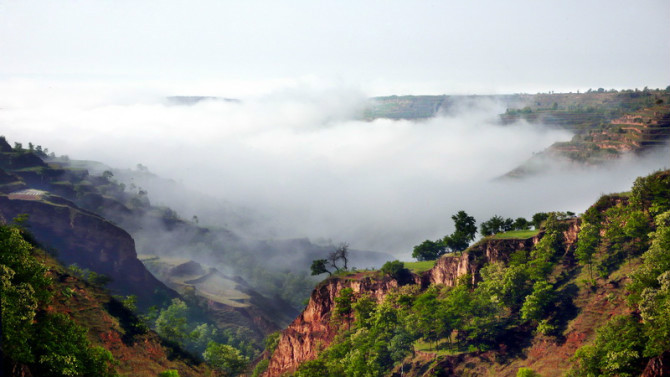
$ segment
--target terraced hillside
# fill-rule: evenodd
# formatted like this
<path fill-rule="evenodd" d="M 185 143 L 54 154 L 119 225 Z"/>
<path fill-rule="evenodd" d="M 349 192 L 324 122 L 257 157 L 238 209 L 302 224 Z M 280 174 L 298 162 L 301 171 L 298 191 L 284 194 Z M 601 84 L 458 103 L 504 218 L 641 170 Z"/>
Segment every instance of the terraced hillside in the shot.
<path fill-rule="evenodd" d="M 504 105 L 508 109 L 499 116 L 501 126 L 519 122 L 527 122 L 535 126 L 565 129 L 575 134 L 571 141 L 558 142 L 543 151 L 528 151 L 529 161 L 505 175 L 508 177 L 521 177 L 542 172 L 558 160 L 564 160 L 571 164 L 584 165 L 598 165 L 630 153 L 640 154 L 658 147 L 664 147 L 670 137 L 670 90 L 650 89 L 637 90 L 607 91 L 601 88 L 583 93 L 548 93 L 478 96 L 393 96 L 372 98 L 362 117 L 369 120 L 380 118 L 417 120 L 431 118 L 441 114 L 448 114 L 455 106 L 473 101 L 493 101 Z"/>

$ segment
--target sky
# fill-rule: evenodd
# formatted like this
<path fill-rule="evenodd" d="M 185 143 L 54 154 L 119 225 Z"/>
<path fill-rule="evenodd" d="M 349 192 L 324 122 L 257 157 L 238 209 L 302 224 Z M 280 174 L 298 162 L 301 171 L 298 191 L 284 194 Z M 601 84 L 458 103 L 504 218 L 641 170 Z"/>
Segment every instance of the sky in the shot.
<path fill-rule="evenodd" d="M 481 222 L 496 214 L 507 217 L 529 216 L 538 211 L 565 210 L 581 213 L 602 194 L 627 190 L 637 176 L 668 166 L 670 147 L 644 158 L 625 158 L 603 169 L 558 168 L 551 174 L 516 183 L 495 180 L 556 141 L 570 140 L 571 133 L 519 122 L 502 128 L 496 121 L 506 105 L 492 100 L 466 101 L 428 121 L 361 120 L 357 116 L 369 96 L 399 94 L 486 94 L 584 91 L 590 88 L 665 88 L 670 82 L 670 34 L 667 27 L 670 3 L 666 1 L 349 1 L 35 1 L 0 1 L 0 132 L 11 142 L 35 143 L 72 158 L 101 161 L 116 169 L 134 168 L 139 162 L 155 173 L 190 188 L 197 195 L 178 195 L 153 185 L 148 192 L 154 203 L 176 207 L 183 217 L 228 226 L 238 221 L 230 216 L 249 216 L 245 229 L 234 230 L 272 238 L 300 237 L 350 243 L 353 248 L 390 252 L 408 261 L 412 246 L 452 232 L 451 214 L 463 209 Z M 202 95 L 236 98 L 242 102 L 204 101 L 192 106 L 179 106 L 165 100 L 171 95 Z"/>
<path fill-rule="evenodd" d="M 353 87 L 369 95 L 410 94 L 482 94 L 549 91 L 570 91 L 603 88 L 666 87 L 670 78 L 670 35 L 668 28 L 669 3 L 665 0 L 617 1 L 586 0 L 546 1 L 419 1 L 395 0 L 373 1 L 224 1 L 214 0 L 186 1 L 72 0 L 50 1 L 0 1 L 0 78 L 23 78 L 143 82 L 171 89 L 176 94 L 218 95 L 242 98 L 298 83 Z"/>

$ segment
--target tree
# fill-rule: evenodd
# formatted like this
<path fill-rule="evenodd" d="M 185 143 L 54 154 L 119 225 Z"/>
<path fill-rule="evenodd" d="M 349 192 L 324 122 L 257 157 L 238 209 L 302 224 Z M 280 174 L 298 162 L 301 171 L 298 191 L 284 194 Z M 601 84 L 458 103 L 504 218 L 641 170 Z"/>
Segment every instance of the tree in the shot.
<path fill-rule="evenodd" d="M 539 321 L 543 318 L 548 308 L 553 302 L 555 295 L 554 287 L 549 283 L 545 281 L 539 281 L 534 284 L 532 293 L 526 297 L 523 305 L 520 310 L 522 319 Z"/>
<path fill-rule="evenodd" d="M 548 219 L 549 215 L 549 213 L 543 212 L 538 212 L 532 216 L 532 222 L 535 228 L 536 229 L 540 229 L 542 225 L 543 222 Z"/>
<path fill-rule="evenodd" d="M 508 231 L 513 229 L 514 221 L 510 218 L 505 219 L 502 217 L 495 214 L 492 218 L 487 221 L 483 222 L 480 226 L 480 231 L 482 235 L 486 236 Z"/>
<path fill-rule="evenodd" d="M 570 375 L 577 376 L 631 376 L 640 375 L 645 364 L 645 360 L 642 356 L 645 345 L 648 341 L 643 335 L 642 325 L 636 317 L 623 315 L 614 317 L 604 326 L 597 330 L 597 336 L 593 345 L 583 346 L 576 351 L 573 359 L 577 365 L 570 371 Z"/>
<path fill-rule="evenodd" d="M 29 341 L 33 330 L 33 320 L 37 313 L 38 304 L 50 299 L 50 292 L 47 288 L 51 282 L 46 275 L 47 268 L 32 256 L 33 246 L 23 237 L 20 225 L 12 226 L 0 225 L 0 329 L 2 348 L 3 353 L 16 361 L 28 363 L 33 361 L 33 355 Z"/>
<path fill-rule="evenodd" d="M 660 288 L 656 289 L 652 288 L 645 289 L 642 295 L 642 299 L 639 305 L 640 313 L 644 323 L 645 334 L 649 340 L 646 344 L 645 352 L 645 356 L 650 357 L 658 356 L 665 350 L 670 349 L 670 270 L 662 274 L 657 279 L 660 284 Z"/>
<path fill-rule="evenodd" d="M 513 228 L 515 230 L 526 230 L 530 228 L 531 223 L 523 217 L 519 217 L 514 221 Z"/>
<path fill-rule="evenodd" d="M 468 215 L 465 211 L 461 210 L 457 214 L 452 216 L 452 220 L 454 221 L 455 231 L 443 240 L 445 244 L 451 251 L 462 251 L 466 249 L 471 241 L 473 241 L 477 232 L 476 222 L 474 218 Z"/>
<path fill-rule="evenodd" d="M 328 261 L 327 259 L 317 259 L 312 262 L 311 269 L 311 274 L 312 276 L 319 275 L 323 273 L 328 273 L 330 277 L 333 274 L 326 268 Z"/>
<path fill-rule="evenodd" d="M 296 377 L 307 377 L 322 376 L 327 377 L 332 376 L 331 370 L 323 359 L 317 359 L 315 360 L 310 360 L 300 364 L 300 366 L 293 376 Z"/>
<path fill-rule="evenodd" d="M 598 226 L 590 223 L 584 223 L 579 233 L 579 237 L 577 241 L 577 248 L 576 246 L 575 254 L 580 264 L 587 266 L 589 271 L 589 277 L 592 282 L 593 278 L 593 257 L 600 242 L 600 230 Z"/>
<path fill-rule="evenodd" d="M 434 260 L 445 253 L 445 247 L 441 241 L 434 241 L 426 240 L 419 245 L 415 246 L 412 253 L 412 257 L 420 261 Z"/>
<path fill-rule="evenodd" d="M 381 271 L 383 274 L 388 275 L 396 279 L 401 278 L 406 271 L 405 266 L 404 268 L 404 263 L 397 260 L 392 261 L 388 261 L 382 266 Z"/>
<path fill-rule="evenodd" d="M 172 304 L 166 309 L 162 310 L 155 322 L 156 330 L 160 335 L 168 340 L 179 343 L 187 336 L 187 313 L 188 309 L 186 303 L 180 299 L 176 298 L 172 300 Z"/>
<path fill-rule="evenodd" d="M 356 322 L 359 326 L 364 327 L 369 327 L 371 318 L 377 306 L 376 302 L 368 295 L 363 295 L 351 306 L 355 315 Z"/>
<path fill-rule="evenodd" d="M 100 347 L 91 347 L 85 329 L 75 324 L 67 315 L 60 313 L 42 313 L 42 316 L 37 319 L 35 336 L 38 340 L 34 346 L 35 358 L 37 363 L 35 375 L 44 376 L 99 376 L 104 377 L 116 375 L 110 365 L 114 361 L 110 352 Z"/>
<path fill-rule="evenodd" d="M 335 271 L 345 270 L 345 272 L 348 268 L 349 245 L 346 243 L 341 243 L 336 249 L 336 250 L 330 253 L 328 257 L 328 260 L 331 266 L 337 270 Z M 343 267 L 340 268 L 337 264 L 339 260 L 343 262 Z"/>
<path fill-rule="evenodd" d="M 208 345 L 203 355 L 204 360 L 215 368 L 226 373 L 228 376 L 236 376 L 243 372 L 246 367 L 248 362 L 248 358 L 240 354 L 240 351 L 229 345 L 216 343 L 212 341 Z"/>
<path fill-rule="evenodd" d="M 335 297 L 334 301 L 336 305 L 335 308 L 335 312 L 336 316 L 340 318 L 344 317 L 348 318 L 352 311 L 352 304 L 354 300 L 354 293 L 352 288 L 346 288 L 341 289 L 339 296 Z"/>
<path fill-rule="evenodd" d="M 422 338 L 429 342 L 436 344 L 441 337 L 441 332 L 444 327 L 439 319 L 441 312 L 439 309 L 439 302 L 437 299 L 437 293 L 435 289 L 430 289 L 418 296 L 414 303 L 413 309 L 416 314 L 416 328 L 420 333 Z"/>

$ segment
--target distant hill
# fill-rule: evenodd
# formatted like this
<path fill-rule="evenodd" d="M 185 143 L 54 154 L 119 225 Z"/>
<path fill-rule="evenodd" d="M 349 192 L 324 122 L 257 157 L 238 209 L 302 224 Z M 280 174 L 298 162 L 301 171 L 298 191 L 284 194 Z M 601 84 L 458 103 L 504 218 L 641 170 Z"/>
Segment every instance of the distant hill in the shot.
<path fill-rule="evenodd" d="M 551 93 L 475 96 L 450 95 L 434 96 L 392 96 L 372 98 L 362 116 L 369 120 L 380 118 L 417 120 L 430 118 L 451 112 L 455 105 L 474 100 L 489 100 L 504 104 L 508 110 L 499 117 L 501 126 L 522 121 L 536 126 L 565 129 L 575 133 L 572 141 L 556 143 L 543 151 L 529 151 L 529 161 L 504 175 L 508 178 L 518 178 L 540 173 L 548 169 L 557 161 L 584 166 L 597 165 L 611 161 L 627 154 L 640 154 L 666 145 L 670 135 L 670 90 L 650 89 L 636 90 L 608 91 L 601 89 L 584 93 Z"/>

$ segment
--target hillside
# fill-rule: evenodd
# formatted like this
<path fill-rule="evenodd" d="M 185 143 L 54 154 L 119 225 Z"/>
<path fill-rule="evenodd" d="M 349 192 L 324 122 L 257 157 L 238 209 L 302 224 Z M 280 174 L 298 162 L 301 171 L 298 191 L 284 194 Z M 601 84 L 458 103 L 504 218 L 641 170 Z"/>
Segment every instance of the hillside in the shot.
<path fill-rule="evenodd" d="M 38 242 L 54 250 L 62 264 L 69 266 L 74 264 L 107 276 L 112 279 L 108 286 L 117 293 L 125 295 L 135 295 L 139 298 L 144 310 L 153 305 L 162 305 L 165 298 L 177 297 L 176 293 L 157 280 L 144 266 L 137 257 L 133 240 L 128 233 L 97 215 L 81 209 L 67 200 L 36 190 L 30 191 L 24 190 L 7 195 L 0 194 L 0 221 L 7 223 L 21 215 L 27 215 L 26 224 Z"/>
<path fill-rule="evenodd" d="M 110 296 L 108 291 L 73 274 L 72 270 L 65 268 L 45 251 L 34 247 L 34 237 L 23 230 L 22 225 L 0 225 L 0 243 L 4 249 L 0 257 L 2 296 L 2 374 L 10 376 L 58 376 L 62 375 L 101 376 L 154 376 L 170 370 L 177 371 L 180 376 L 215 376 L 214 370 L 185 353 L 173 344 L 168 343 L 144 325 L 143 320 L 136 316 L 126 301 Z"/>
<path fill-rule="evenodd" d="M 586 166 L 603 164 L 630 153 L 641 154 L 665 145 L 670 135 L 670 91 L 657 89 L 608 91 L 602 88 L 584 93 L 547 93 L 481 96 L 400 96 L 378 97 L 371 99 L 362 117 L 369 120 L 380 118 L 399 119 L 425 119 L 448 114 L 454 109 L 471 101 L 489 101 L 502 104 L 508 109 L 499 116 L 501 126 L 522 122 L 527 122 L 536 127 L 565 129 L 575 134 L 571 141 L 558 142 L 543 151 L 528 151 L 529 160 L 517 168 L 507 173 L 504 177 L 517 178 L 544 172 L 559 163 L 566 163 L 571 166 Z"/>
<path fill-rule="evenodd" d="M 158 280 L 137 257 L 136 246 L 147 248 L 143 242 L 136 244 L 135 236 L 125 229 L 146 232 L 147 228 L 153 230 L 140 241 L 150 242 L 152 252 L 158 244 L 182 237 L 188 232 L 194 235 L 185 241 L 175 242 L 167 252 L 176 253 L 189 242 L 198 243 L 201 249 L 207 241 L 201 236 L 216 233 L 179 219 L 171 209 L 151 206 L 146 192 L 140 188 L 136 193 L 126 191 L 124 185 L 112 180 L 110 170 L 91 175 L 88 169 L 91 163 L 70 160 L 49 155 L 40 146 L 23 149 L 20 144 L 12 148 L 2 137 L 0 146 L 0 222 L 7 224 L 18 218 L 31 232 L 33 238 L 71 271 L 104 284 L 113 294 L 132 298 L 135 309 L 146 316 L 146 323 L 166 338 L 200 358 L 210 341 L 233 346 L 242 351 L 246 358 L 254 357 L 261 351 L 263 337 L 287 324 L 295 315 L 295 310 L 285 301 L 264 296 L 238 276 L 230 278 L 222 274 L 210 274 L 207 279 L 178 292 L 164 284 L 171 282 L 165 275 L 164 283 Z M 218 289 L 219 282 L 235 282 L 234 290 Z M 216 234 L 216 241 L 235 238 L 225 231 Z M 242 303 L 235 302 L 239 293 L 249 298 Z M 170 236 L 169 229 L 180 231 Z M 298 287 L 305 280 L 297 280 Z M 216 261 L 210 254 L 209 260 Z"/>
<path fill-rule="evenodd" d="M 254 223 L 243 213 L 236 213 L 234 209 L 213 205 L 204 200 L 200 208 L 211 213 L 203 213 L 203 223 L 181 202 L 193 202 L 201 195 L 171 181 L 157 176 L 140 164 L 134 169 L 114 169 L 101 163 L 70 159 L 29 143 L 28 148 L 17 142 L 12 148 L 3 136 L 0 140 L 0 193 L 11 194 L 24 189 L 45 190 L 51 198 L 58 197 L 65 199 L 81 209 L 105 219 L 126 231 L 133 239 L 138 253 L 168 257 L 188 255 L 189 259 L 214 267 L 232 276 L 239 275 L 256 291 L 267 297 L 279 297 L 296 310 L 300 309 L 315 282 L 307 273 L 311 261 L 332 251 L 335 246 L 314 244 L 307 239 L 265 239 L 240 235 L 218 224 L 233 222 L 245 222 Z M 352 261 L 361 266 L 371 266 L 377 261 L 387 259 L 388 255 L 384 253 L 352 250 Z M 164 200 L 153 204 L 153 192 Z M 215 217 L 219 222 L 204 222 Z M 173 205 L 182 212 L 173 209 Z"/>
<path fill-rule="evenodd" d="M 667 276 L 670 272 L 670 172 L 664 171 L 637 180 L 630 194 L 604 196 L 578 219 L 562 218 L 562 214 L 552 214 L 537 237 L 525 239 L 489 237 L 472 246 L 461 255 L 444 255 L 431 269 L 408 280 L 376 272 L 359 273 L 328 278 L 315 289 L 305 310 L 282 334 L 276 347 L 267 360 L 259 364 L 267 377 L 289 374 L 296 376 L 427 376 L 514 376 L 518 373 L 536 373 L 541 376 L 632 375 L 657 376 L 667 375 L 670 333 Z"/>
<path fill-rule="evenodd" d="M 551 167 L 551 161 L 560 161 L 580 165 L 596 165 L 606 163 L 627 154 L 642 154 L 666 145 L 667 141 L 670 136 L 670 95 L 669 91 L 649 90 L 639 91 L 609 92 L 595 92 L 571 95 L 561 94 L 539 95 L 534 97 L 531 105 L 518 109 L 509 109 L 500 117 L 504 124 L 522 120 L 532 123 L 567 129 L 574 133 L 572 140 L 553 144 L 547 149 L 536 154 L 523 165 L 508 173 L 506 177 L 522 177 L 529 174 L 539 173 Z"/>

